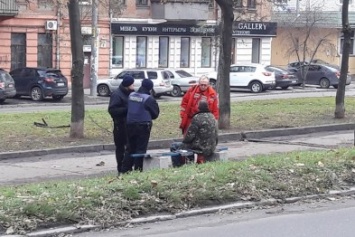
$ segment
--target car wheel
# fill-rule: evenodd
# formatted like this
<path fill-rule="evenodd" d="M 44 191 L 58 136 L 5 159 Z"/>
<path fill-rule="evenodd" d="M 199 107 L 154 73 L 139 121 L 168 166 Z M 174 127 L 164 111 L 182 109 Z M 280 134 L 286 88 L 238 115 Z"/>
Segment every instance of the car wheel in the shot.
<path fill-rule="evenodd" d="M 108 86 L 103 84 L 102 85 L 98 85 L 97 90 L 98 95 L 101 96 L 109 96 L 110 94 L 110 90 Z"/>
<path fill-rule="evenodd" d="M 63 99 L 65 97 L 62 95 L 57 95 L 52 97 L 54 101 L 59 101 Z"/>
<path fill-rule="evenodd" d="M 210 79 L 209 84 L 210 82 L 210 85 L 214 88 L 216 88 L 216 80 L 214 79 Z"/>
<path fill-rule="evenodd" d="M 41 88 L 37 87 L 33 87 L 31 90 L 30 96 L 33 101 L 39 101 L 43 100 L 43 94 Z"/>
<path fill-rule="evenodd" d="M 319 84 L 321 88 L 329 88 L 330 86 L 330 81 L 326 78 L 321 78 Z"/>
<path fill-rule="evenodd" d="M 254 82 L 251 82 L 249 86 L 252 93 L 261 93 L 263 91 L 263 87 L 261 83 L 256 81 L 252 81 Z"/>
<path fill-rule="evenodd" d="M 0 99 L 0 104 L 3 104 L 5 101 L 5 99 Z"/>
<path fill-rule="evenodd" d="M 338 85 L 333 85 L 333 86 L 336 90 L 338 87 Z"/>
<path fill-rule="evenodd" d="M 176 85 L 174 85 L 173 88 L 173 90 L 169 93 L 174 97 L 182 96 L 181 95 L 182 92 L 180 87 Z"/>
<path fill-rule="evenodd" d="M 289 86 L 283 86 L 285 87 L 281 87 L 281 89 L 285 90 L 289 88 Z"/>

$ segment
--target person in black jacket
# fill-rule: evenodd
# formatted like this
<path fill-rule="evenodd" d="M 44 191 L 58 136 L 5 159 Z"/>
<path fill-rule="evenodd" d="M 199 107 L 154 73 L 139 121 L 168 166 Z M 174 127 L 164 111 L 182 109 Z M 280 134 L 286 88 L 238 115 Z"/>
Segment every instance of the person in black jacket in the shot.
<path fill-rule="evenodd" d="M 153 87 L 153 82 L 149 79 L 143 79 L 142 84 L 138 91 L 130 94 L 128 101 L 127 123 L 128 137 L 128 151 L 124 157 L 122 169 L 122 174 L 131 171 L 134 164 L 134 169 L 137 170 L 142 171 L 143 167 L 143 157 L 139 157 L 135 158 L 131 157 L 132 154 L 144 154 L 146 153 L 151 131 L 152 125 L 152 120 L 158 118 L 160 112 L 159 107 L 157 102 L 150 94 Z"/>
<path fill-rule="evenodd" d="M 134 79 L 132 76 L 126 75 L 123 79 L 118 89 L 114 91 L 111 95 L 109 103 L 108 111 L 112 118 L 114 123 L 113 135 L 114 141 L 116 148 L 115 153 L 117 164 L 117 170 L 119 175 L 121 173 L 122 163 L 127 146 L 127 134 L 126 127 L 127 107 L 128 97 L 130 93 L 134 91 Z"/>

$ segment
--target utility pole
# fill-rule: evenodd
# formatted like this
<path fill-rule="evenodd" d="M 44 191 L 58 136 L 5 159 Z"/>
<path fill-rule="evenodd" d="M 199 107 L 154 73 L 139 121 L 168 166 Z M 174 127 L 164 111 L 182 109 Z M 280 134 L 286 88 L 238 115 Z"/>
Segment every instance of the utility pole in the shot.
<path fill-rule="evenodd" d="M 90 96 L 94 96 L 94 98 L 97 94 L 96 92 L 97 82 L 97 67 L 98 69 L 97 60 L 97 47 L 98 31 L 97 27 L 98 23 L 98 12 L 97 7 L 96 0 L 92 0 L 92 32 L 91 53 L 91 67 L 90 74 L 91 78 L 90 89 Z"/>

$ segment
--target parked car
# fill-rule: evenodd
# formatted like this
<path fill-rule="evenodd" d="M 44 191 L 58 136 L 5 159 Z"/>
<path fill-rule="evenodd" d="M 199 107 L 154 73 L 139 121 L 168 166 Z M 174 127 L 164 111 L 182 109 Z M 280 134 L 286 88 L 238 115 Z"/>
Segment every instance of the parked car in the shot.
<path fill-rule="evenodd" d="M 289 63 L 288 65 L 288 69 L 297 69 L 302 65 L 316 64 L 320 64 L 332 67 L 339 70 L 340 72 L 340 66 L 333 64 L 331 64 L 323 60 L 319 59 L 314 59 L 310 61 L 301 62 L 297 61 Z"/>
<path fill-rule="evenodd" d="M 275 83 L 275 77 L 274 73 L 267 70 L 265 65 L 259 64 L 235 64 L 231 65 L 230 72 L 230 89 L 248 89 L 254 93 L 259 93 L 270 88 L 274 87 Z M 211 85 L 215 85 L 217 80 L 217 72 L 214 72 L 207 75 L 209 77 Z"/>
<path fill-rule="evenodd" d="M 26 96 L 30 96 L 32 100 L 37 101 L 43 100 L 46 97 L 51 97 L 57 101 L 61 100 L 68 92 L 68 82 L 67 78 L 63 75 L 59 69 L 50 68 L 34 67 L 25 67 L 21 68 L 18 68 L 11 71 L 10 74 L 13 78 L 15 82 L 16 92 L 16 97 Z"/>
<path fill-rule="evenodd" d="M 265 67 L 267 71 L 273 72 L 275 75 L 276 84 L 275 85 L 273 88 L 274 89 L 279 87 L 284 90 L 288 89 L 288 87 L 293 86 L 297 86 L 301 84 L 296 76 L 294 72 L 292 72 L 280 67 L 270 65 Z"/>
<path fill-rule="evenodd" d="M 3 69 L 0 68 L 0 103 L 2 103 L 8 98 L 14 97 L 16 94 L 15 83 L 13 79 L 10 74 Z"/>
<path fill-rule="evenodd" d="M 148 78 L 152 80 L 154 84 L 152 92 L 152 95 L 157 98 L 164 94 L 170 93 L 173 89 L 173 85 L 172 87 L 170 80 L 172 74 L 170 71 L 163 69 L 153 69 L 145 68 L 143 69 L 125 69 L 121 71 L 118 75 L 112 78 L 108 79 L 104 79 L 98 80 L 97 85 L 97 94 L 100 96 L 109 96 L 112 92 L 118 88 L 121 83 L 124 76 L 127 75 L 131 75 L 135 80 L 134 86 L 136 90 L 141 86 L 142 80 Z"/>
<path fill-rule="evenodd" d="M 308 64 L 310 65 L 306 65 L 303 67 L 308 67 L 308 71 L 306 75 L 305 85 L 306 84 L 314 85 L 318 85 L 322 88 L 328 88 L 331 86 L 335 87 L 333 88 L 338 88 L 340 74 L 339 70 L 330 66 L 325 65 L 321 64 Z M 352 84 L 351 83 L 351 76 L 349 75 L 347 76 L 346 85 Z M 296 76 L 301 79 L 301 69 L 300 69 L 296 71 Z"/>
<path fill-rule="evenodd" d="M 199 79 L 199 77 L 194 76 L 184 70 L 180 69 L 171 69 L 167 70 L 170 71 L 173 75 L 174 76 L 170 77 L 171 81 L 172 86 L 173 84 L 173 89 L 170 93 L 173 97 L 177 97 L 182 95 L 182 93 L 184 93 L 193 85 L 197 84 Z"/>

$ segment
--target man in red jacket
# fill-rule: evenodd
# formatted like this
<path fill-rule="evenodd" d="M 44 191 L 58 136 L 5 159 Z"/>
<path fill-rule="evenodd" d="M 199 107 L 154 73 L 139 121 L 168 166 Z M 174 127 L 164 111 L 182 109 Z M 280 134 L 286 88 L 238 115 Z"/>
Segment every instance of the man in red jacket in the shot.
<path fill-rule="evenodd" d="M 219 115 L 218 96 L 216 92 L 209 84 L 209 79 L 205 76 L 201 76 L 199 80 L 199 84 L 191 87 L 185 94 L 182 99 L 180 115 L 181 119 L 180 130 L 181 128 L 184 135 L 191 122 L 192 117 L 198 112 L 198 102 L 202 99 L 207 101 L 209 110 L 214 116 L 217 121 L 219 119 Z"/>

